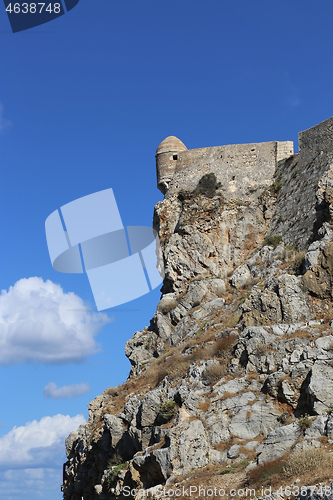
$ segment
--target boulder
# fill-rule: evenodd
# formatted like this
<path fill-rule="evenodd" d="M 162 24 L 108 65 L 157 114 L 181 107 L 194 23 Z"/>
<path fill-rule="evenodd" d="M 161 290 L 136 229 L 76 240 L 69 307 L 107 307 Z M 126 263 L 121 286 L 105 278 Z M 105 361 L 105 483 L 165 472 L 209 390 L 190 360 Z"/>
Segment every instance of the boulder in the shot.
<path fill-rule="evenodd" d="M 229 427 L 230 433 L 242 439 L 246 440 L 253 439 L 261 434 L 261 435 L 265 435 L 276 427 L 278 421 L 278 417 L 280 413 L 273 403 L 266 403 L 262 401 L 258 401 L 251 405 L 247 405 L 242 407 L 231 420 Z"/>
<path fill-rule="evenodd" d="M 274 460 L 281 457 L 294 446 L 297 440 L 301 434 L 301 429 L 297 423 L 292 423 L 292 424 L 277 428 L 270 432 L 266 438 L 264 442 L 264 447 L 262 452 L 258 458 L 258 463 L 261 464 Z"/>
<path fill-rule="evenodd" d="M 241 288 L 249 281 L 251 277 L 251 273 L 249 267 L 245 264 L 243 264 L 237 268 L 233 274 L 230 279 L 230 284 L 237 289 Z"/>
<path fill-rule="evenodd" d="M 323 361 L 320 360 L 315 362 L 312 368 L 308 386 L 306 390 L 309 395 L 309 401 L 315 414 L 320 414 L 333 405 L 333 368 L 329 366 Z"/>
<path fill-rule="evenodd" d="M 161 400 L 160 395 L 158 391 L 149 391 L 145 396 L 142 401 L 140 409 L 140 423 L 141 427 L 153 426 L 154 424 L 159 410 L 158 409 L 161 404 Z"/>

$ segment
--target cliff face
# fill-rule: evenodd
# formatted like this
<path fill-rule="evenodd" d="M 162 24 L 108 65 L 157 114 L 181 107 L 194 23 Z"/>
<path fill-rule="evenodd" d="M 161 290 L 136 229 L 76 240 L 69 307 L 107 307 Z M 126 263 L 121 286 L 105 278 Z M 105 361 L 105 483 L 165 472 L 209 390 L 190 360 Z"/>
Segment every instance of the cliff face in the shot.
<path fill-rule="evenodd" d="M 68 468 L 63 488 L 65 500 L 88 500 L 142 496 L 156 486 L 187 481 L 201 469 L 221 483 L 221 471 L 238 470 L 249 484 L 250 471 L 281 457 L 322 446 L 333 439 L 333 326 L 332 318 L 333 278 L 333 234 L 331 229 L 333 173 L 333 118 L 300 135 L 300 153 L 277 163 L 276 169 L 267 169 L 264 181 L 255 179 L 245 171 L 236 179 L 237 173 L 219 171 L 216 155 L 208 152 L 173 177 L 167 187 L 165 198 L 155 206 L 154 227 L 159 233 L 166 271 L 161 298 L 149 327 L 135 334 L 126 344 L 126 353 L 132 366 L 129 378 L 122 386 L 107 389 L 89 404 L 89 421 L 66 439 Z M 124 487 L 144 491 L 139 494 L 126 495 Z"/>

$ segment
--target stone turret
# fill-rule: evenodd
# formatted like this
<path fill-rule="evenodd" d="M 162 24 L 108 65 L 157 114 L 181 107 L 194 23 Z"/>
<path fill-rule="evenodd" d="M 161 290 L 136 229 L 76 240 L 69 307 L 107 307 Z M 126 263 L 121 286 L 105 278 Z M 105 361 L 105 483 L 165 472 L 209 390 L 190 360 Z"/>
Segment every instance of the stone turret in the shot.
<path fill-rule="evenodd" d="M 156 161 L 157 183 L 158 188 L 164 195 L 168 188 L 170 182 L 176 169 L 178 158 L 178 153 L 182 151 L 188 150 L 181 140 L 174 136 L 169 136 L 161 142 L 156 151 Z"/>

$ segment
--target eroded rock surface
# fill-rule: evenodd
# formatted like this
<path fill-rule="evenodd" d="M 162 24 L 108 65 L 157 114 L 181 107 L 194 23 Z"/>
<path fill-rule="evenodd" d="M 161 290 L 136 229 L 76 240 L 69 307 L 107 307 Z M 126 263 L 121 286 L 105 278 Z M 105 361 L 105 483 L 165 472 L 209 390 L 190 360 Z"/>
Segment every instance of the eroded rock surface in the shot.
<path fill-rule="evenodd" d="M 154 225 L 159 234 L 166 272 L 161 297 L 149 326 L 135 333 L 126 343 L 125 352 L 132 365 L 128 381 L 117 388 L 109 388 L 89 404 L 89 420 L 66 439 L 68 469 L 63 487 L 65 500 L 121 499 L 123 487 L 148 489 L 171 482 L 210 464 L 231 465 L 252 456 L 252 467 L 308 447 L 320 447 L 323 439 L 333 440 L 333 346 L 332 295 L 333 285 L 332 178 L 331 151 L 327 150 L 313 159 L 312 142 L 305 133 L 300 153 L 278 163 L 276 172 L 259 184 L 248 175 L 238 193 L 231 174 L 227 185 L 221 184 L 215 174 L 220 158 L 205 152 L 201 180 L 196 159 L 195 172 L 182 187 L 185 171 L 164 183 L 165 198 L 155 206 Z M 309 227 L 302 229 L 298 204 L 305 208 L 310 206 Z M 292 198 L 304 188 L 298 184 L 308 171 L 305 195 L 310 199 L 297 202 Z"/>

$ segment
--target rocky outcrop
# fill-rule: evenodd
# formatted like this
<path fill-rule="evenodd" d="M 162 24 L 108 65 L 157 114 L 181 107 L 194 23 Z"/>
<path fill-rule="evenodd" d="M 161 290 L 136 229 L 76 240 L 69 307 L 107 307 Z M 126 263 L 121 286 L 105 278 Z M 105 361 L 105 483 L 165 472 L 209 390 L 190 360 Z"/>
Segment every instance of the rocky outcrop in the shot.
<path fill-rule="evenodd" d="M 333 235 L 328 218 L 317 219 L 313 243 L 305 240 L 302 233 L 299 240 L 304 243 L 303 248 L 296 250 L 283 230 L 277 236 L 271 233 L 278 226 L 273 214 L 279 205 L 282 187 L 278 189 L 280 162 L 271 186 L 263 185 L 238 193 L 220 185 L 214 174 L 204 173 L 196 185 L 185 189 L 174 180 L 166 188 L 166 197 L 155 206 L 154 225 L 159 234 L 165 267 L 165 275 L 161 299 L 148 326 L 134 334 L 126 344 L 125 352 L 131 363 L 129 379 L 118 388 L 109 388 L 89 405 L 89 420 L 66 439 L 68 467 L 63 489 L 66 500 L 100 500 L 123 497 L 123 488 L 150 490 L 159 485 L 169 484 L 209 465 L 231 468 L 245 460 L 252 461 L 247 467 L 252 468 L 309 447 L 320 447 L 324 439 L 333 441 L 333 330 L 332 315 Z M 329 183 L 313 186 L 311 202 L 320 195 L 330 204 Z M 325 152 L 320 175 L 328 177 Z M 306 169 L 306 156 L 303 150 L 302 168 Z M 293 229 L 293 242 L 297 235 Z"/>

